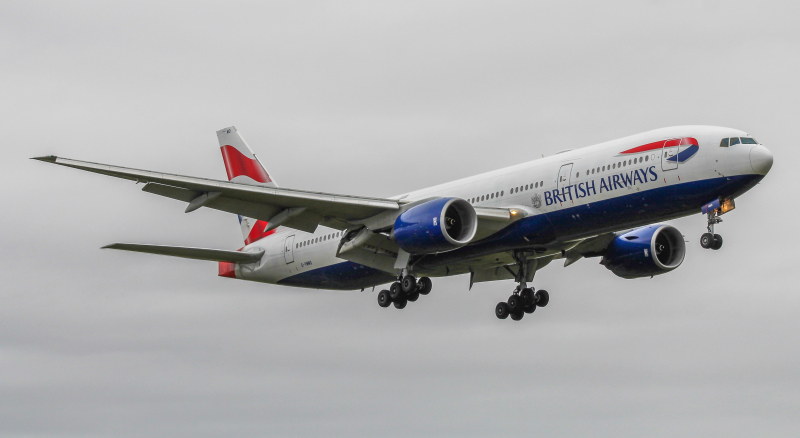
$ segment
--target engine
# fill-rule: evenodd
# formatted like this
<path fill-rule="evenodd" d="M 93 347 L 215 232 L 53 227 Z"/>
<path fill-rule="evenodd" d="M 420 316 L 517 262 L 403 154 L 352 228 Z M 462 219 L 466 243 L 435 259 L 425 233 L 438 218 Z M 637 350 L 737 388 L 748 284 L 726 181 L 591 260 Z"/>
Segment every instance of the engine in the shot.
<path fill-rule="evenodd" d="M 412 254 L 424 254 L 449 251 L 460 247 L 470 242 L 476 234 L 478 221 L 476 213 L 471 204 L 460 198 L 443 198 L 426 202 L 411 208 L 399 215 L 395 221 L 393 229 L 393 235 L 400 248 Z"/>
<path fill-rule="evenodd" d="M 601 263 L 619 277 L 630 279 L 657 275 L 671 271 L 678 267 L 684 259 L 686 250 L 682 234 L 674 227 L 667 225 L 653 225 L 645 227 L 620 235 L 612 241 L 602 259 Z"/>

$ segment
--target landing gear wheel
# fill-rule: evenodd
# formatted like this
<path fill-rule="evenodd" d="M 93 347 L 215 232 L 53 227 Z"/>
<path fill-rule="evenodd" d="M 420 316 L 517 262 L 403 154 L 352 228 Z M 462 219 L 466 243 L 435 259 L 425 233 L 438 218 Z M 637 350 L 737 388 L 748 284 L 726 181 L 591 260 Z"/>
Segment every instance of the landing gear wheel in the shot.
<path fill-rule="evenodd" d="M 710 233 L 705 233 L 701 235 L 700 243 L 702 248 L 707 249 L 711 249 L 714 244 L 714 235 Z"/>
<path fill-rule="evenodd" d="M 510 312 L 509 308 L 507 303 L 503 302 L 501 302 L 497 304 L 495 311 L 497 318 L 501 319 L 505 319 L 509 316 Z"/>
<path fill-rule="evenodd" d="M 517 295 L 511 295 L 508 300 L 508 306 L 512 314 L 521 312 L 524 306 L 522 299 Z"/>
<path fill-rule="evenodd" d="M 408 294 L 412 292 L 416 289 L 416 280 L 414 276 L 410 275 L 405 275 L 402 279 L 401 283 L 402 291 Z"/>
<path fill-rule="evenodd" d="M 420 295 L 419 291 L 416 291 L 406 294 L 407 300 L 411 302 L 415 302 L 420 296 Z"/>
<path fill-rule="evenodd" d="M 540 307 L 546 307 L 549 302 L 549 293 L 545 290 L 539 290 L 536 294 L 536 305 Z"/>
<path fill-rule="evenodd" d="M 524 314 L 525 313 L 519 312 L 517 313 L 511 313 L 510 315 L 512 320 L 517 321 L 521 320 L 523 318 Z"/>
<path fill-rule="evenodd" d="M 382 290 L 378 295 L 377 299 L 378 299 L 379 306 L 385 308 L 389 306 L 392 302 L 389 291 L 387 290 Z"/>
<path fill-rule="evenodd" d="M 431 292 L 432 286 L 432 281 L 427 277 L 422 277 L 418 280 L 417 285 L 417 289 L 421 295 L 426 295 Z"/>
<path fill-rule="evenodd" d="M 389 290 L 390 297 L 392 301 L 395 301 L 399 299 L 404 296 L 401 286 L 399 282 L 394 282 L 391 286 Z"/>
<path fill-rule="evenodd" d="M 531 314 L 536 310 L 537 306 L 536 304 L 530 304 L 524 307 L 524 313 Z"/>
<path fill-rule="evenodd" d="M 723 240 L 720 234 L 714 234 L 713 237 L 713 245 L 710 247 L 714 250 L 719 250 L 723 244 Z"/>
<path fill-rule="evenodd" d="M 524 288 L 520 293 L 520 297 L 525 305 L 527 306 L 535 303 L 535 298 L 533 290 L 529 288 Z"/>
<path fill-rule="evenodd" d="M 408 300 L 404 297 L 403 297 L 398 300 L 395 300 L 394 303 L 395 308 L 400 309 L 402 309 L 406 307 Z"/>

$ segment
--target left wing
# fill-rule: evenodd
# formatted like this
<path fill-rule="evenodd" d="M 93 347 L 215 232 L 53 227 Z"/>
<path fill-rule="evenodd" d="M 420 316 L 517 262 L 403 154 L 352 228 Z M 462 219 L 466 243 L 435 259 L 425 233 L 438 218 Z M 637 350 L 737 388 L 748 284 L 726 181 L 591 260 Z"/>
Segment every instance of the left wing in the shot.
<path fill-rule="evenodd" d="M 33 158 L 41 161 L 143 183 L 143 191 L 187 202 L 186 213 L 205 207 L 241 215 L 269 222 L 267 231 L 281 225 L 312 233 L 319 224 L 337 229 L 345 229 L 354 225 L 372 228 L 373 224 L 378 227 L 393 222 L 393 218 L 412 203 L 408 201 L 307 191 L 282 188 L 258 186 L 211 179 L 185 176 L 102 164 L 51 156 Z M 475 208 L 479 221 L 479 227 L 490 233 L 505 226 L 513 220 L 510 208 Z"/>

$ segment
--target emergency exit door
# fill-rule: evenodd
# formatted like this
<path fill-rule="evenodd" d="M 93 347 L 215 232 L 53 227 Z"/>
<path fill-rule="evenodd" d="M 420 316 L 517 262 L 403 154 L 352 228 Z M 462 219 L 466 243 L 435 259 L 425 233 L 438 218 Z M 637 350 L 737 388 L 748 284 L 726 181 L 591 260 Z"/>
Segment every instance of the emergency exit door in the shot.
<path fill-rule="evenodd" d="M 678 163 L 677 158 L 679 151 L 679 147 L 680 141 L 674 139 L 672 140 L 665 141 L 661 153 L 661 158 L 662 170 L 666 171 L 673 170 L 678 168 Z"/>
<path fill-rule="evenodd" d="M 286 264 L 293 263 L 294 259 L 293 255 L 294 241 L 295 235 L 291 235 L 286 238 L 284 248 L 284 256 Z"/>
<path fill-rule="evenodd" d="M 557 186 L 559 192 L 565 187 L 569 186 L 570 184 L 571 173 L 573 165 L 571 162 L 570 164 L 566 164 L 561 166 L 558 177 Z"/>

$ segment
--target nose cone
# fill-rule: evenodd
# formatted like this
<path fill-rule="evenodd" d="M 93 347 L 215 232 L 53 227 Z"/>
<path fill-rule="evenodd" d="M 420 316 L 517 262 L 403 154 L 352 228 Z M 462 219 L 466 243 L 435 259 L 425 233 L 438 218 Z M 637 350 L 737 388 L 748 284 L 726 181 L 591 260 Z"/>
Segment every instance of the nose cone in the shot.
<path fill-rule="evenodd" d="M 756 174 L 762 175 L 766 175 L 771 168 L 773 163 L 773 156 L 767 148 L 761 145 L 757 145 L 750 150 L 750 157 L 751 167 Z"/>

